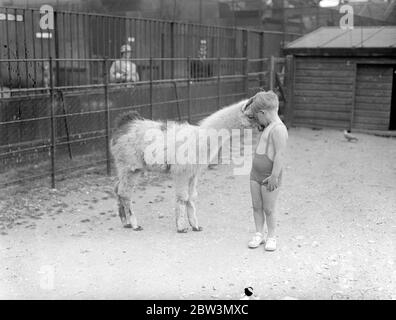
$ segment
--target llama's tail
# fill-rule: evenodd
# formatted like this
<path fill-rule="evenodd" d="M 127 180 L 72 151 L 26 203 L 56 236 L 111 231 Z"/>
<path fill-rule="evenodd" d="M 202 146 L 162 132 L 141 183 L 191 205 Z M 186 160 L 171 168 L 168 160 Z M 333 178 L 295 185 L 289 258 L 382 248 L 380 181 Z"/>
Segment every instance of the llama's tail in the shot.
<path fill-rule="evenodd" d="M 126 124 L 131 122 L 135 120 L 141 120 L 143 119 L 139 114 L 137 111 L 133 110 L 132 111 L 126 112 L 119 115 L 115 120 L 114 127 L 116 128 L 120 128 Z"/>

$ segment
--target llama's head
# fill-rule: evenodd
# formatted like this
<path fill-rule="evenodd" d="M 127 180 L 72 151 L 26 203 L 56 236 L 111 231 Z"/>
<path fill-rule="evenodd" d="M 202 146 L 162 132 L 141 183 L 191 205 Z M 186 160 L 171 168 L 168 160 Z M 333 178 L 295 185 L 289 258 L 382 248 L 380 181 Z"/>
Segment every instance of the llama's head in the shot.
<path fill-rule="evenodd" d="M 223 108 L 213 114 L 202 120 L 199 125 L 204 128 L 221 129 L 258 129 L 260 125 L 257 118 L 254 113 L 252 109 L 253 104 L 251 100 L 247 99 Z"/>
<path fill-rule="evenodd" d="M 261 130 L 261 125 L 258 120 L 256 116 L 256 114 L 253 107 L 253 103 L 254 101 L 252 97 L 251 99 L 243 101 L 242 103 L 242 107 L 241 111 L 242 115 L 240 116 L 241 120 L 240 120 L 242 128 L 250 128 L 257 129 Z"/>

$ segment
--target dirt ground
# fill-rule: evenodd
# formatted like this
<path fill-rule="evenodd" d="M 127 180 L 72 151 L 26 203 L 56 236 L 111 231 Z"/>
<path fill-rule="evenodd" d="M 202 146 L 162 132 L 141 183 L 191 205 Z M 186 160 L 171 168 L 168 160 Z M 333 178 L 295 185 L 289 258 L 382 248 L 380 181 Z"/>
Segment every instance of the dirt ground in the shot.
<path fill-rule="evenodd" d="M 6 189 L 0 191 L 0 298 L 89 299 L 241 299 L 245 287 L 253 286 L 256 299 L 396 299 L 396 140 L 360 134 L 358 143 L 347 143 L 341 132 L 329 130 L 291 129 L 286 163 L 284 184 L 278 207 L 278 250 L 273 253 L 265 252 L 263 247 L 252 251 L 247 248 L 247 243 L 254 231 L 248 176 L 233 176 L 232 166 L 221 166 L 202 175 L 199 186 L 198 217 L 205 231 L 198 233 L 176 234 L 175 225 L 172 182 L 166 177 L 152 178 L 140 185 L 135 194 L 135 210 L 144 229 L 141 233 L 122 228 L 116 210 L 116 203 L 112 190 L 114 179 L 95 171 L 59 182 L 58 190 L 48 189 L 48 180 L 42 183 L 45 187 Z"/>

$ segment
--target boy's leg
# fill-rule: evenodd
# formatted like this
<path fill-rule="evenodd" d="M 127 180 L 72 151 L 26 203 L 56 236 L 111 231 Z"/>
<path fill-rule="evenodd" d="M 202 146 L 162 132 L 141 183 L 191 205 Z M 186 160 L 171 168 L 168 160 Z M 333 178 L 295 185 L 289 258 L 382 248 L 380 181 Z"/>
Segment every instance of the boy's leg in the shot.
<path fill-rule="evenodd" d="M 267 191 L 267 186 L 262 186 L 261 189 L 261 193 L 263 206 L 263 210 L 265 213 L 266 220 L 268 231 L 268 238 L 272 238 L 275 237 L 276 227 L 276 203 L 279 192 L 279 188 L 271 192 Z"/>
<path fill-rule="evenodd" d="M 250 181 L 251 197 L 252 195 L 252 202 L 254 217 L 256 229 L 256 232 L 263 234 L 264 225 L 265 221 L 265 218 L 263 210 L 263 205 L 261 193 L 261 185 L 255 181 Z"/>

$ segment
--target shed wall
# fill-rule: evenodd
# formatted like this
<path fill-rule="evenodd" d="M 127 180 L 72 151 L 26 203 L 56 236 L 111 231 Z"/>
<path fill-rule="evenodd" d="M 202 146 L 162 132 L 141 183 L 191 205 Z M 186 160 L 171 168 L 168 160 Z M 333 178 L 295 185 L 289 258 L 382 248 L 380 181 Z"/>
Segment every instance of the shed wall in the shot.
<path fill-rule="evenodd" d="M 293 108 L 293 124 L 298 126 L 319 127 L 330 127 L 342 129 L 350 128 L 352 122 L 352 128 L 371 130 L 389 130 L 389 125 L 392 93 L 393 67 L 392 63 L 383 64 L 385 60 L 373 58 L 369 60 L 361 58 L 315 57 L 295 57 L 295 66 Z"/>
<path fill-rule="evenodd" d="M 353 63 L 344 59 L 332 58 L 333 59 L 321 58 L 300 58 L 298 57 L 295 62 L 295 75 L 293 117 L 293 125 L 343 128 L 348 127 L 350 122 L 350 112 L 353 101 L 353 82 L 355 71 Z"/>

